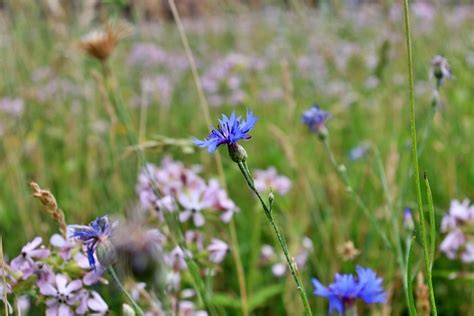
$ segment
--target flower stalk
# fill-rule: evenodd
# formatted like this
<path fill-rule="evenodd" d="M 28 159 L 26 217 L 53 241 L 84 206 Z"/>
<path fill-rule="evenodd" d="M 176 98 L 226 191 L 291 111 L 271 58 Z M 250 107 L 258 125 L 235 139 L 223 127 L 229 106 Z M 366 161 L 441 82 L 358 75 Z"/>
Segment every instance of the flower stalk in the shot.
<path fill-rule="evenodd" d="M 266 216 L 272 227 L 277 238 L 279 244 L 283 252 L 289 268 L 293 279 L 297 287 L 299 294 L 304 306 L 305 315 L 312 315 L 311 310 L 304 287 L 298 272 L 297 267 L 294 261 L 290 256 L 287 244 L 285 239 L 278 226 L 276 222 L 272 211 L 273 209 L 273 200 L 269 200 L 269 205 L 264 201 L 261 195 L 258 191 L 255 186 L 253 177 L 252 177 L 245 160 L 240 161 L 236 162 L 250 189 L 255 193 L 263 208 Z"/>
<path fill-rule="evenodd" d="M 409 5 L 408 0 L 404 0 L 404 20 L 406 37 L 407 57 L 410 105 L 410 125 L 411 129 L 412 151 L 413 166 L 415 171 L 415 183 L 418 208 L 420 220 L 420 226 L 425 269 L 429 291 L 430 302 L 433 315 L 437 316 L 437 310 L 436 306 L 432 281 L 430 258 L 425 223 L 420 178 L 417 147 L 416 120 L 415 113 L 414 79 L 413 72 L 413 62 L 411 36 L 411 32 L 409 12 Z"/>
<path fill-rule="evenodd" d="M 145 315 L 143 311 L 130 294 L 125 288 L 118 277 L 113 267 L 109 265 L 108 270 L 109 272 L 112 277 L 119 287 L 122 292 L 127 298 L 133 306 L 136 311 L 139 315 Z"/>

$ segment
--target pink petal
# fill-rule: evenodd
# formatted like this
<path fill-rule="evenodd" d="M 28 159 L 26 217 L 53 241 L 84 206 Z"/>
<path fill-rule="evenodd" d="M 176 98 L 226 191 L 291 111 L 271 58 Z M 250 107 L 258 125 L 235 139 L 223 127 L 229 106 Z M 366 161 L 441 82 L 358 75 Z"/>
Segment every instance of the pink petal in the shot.
<path fill-rule="evenodd" d="M 55 276 L 57 277 L 56 278 L 57 290 L 61 293 L 65 294 L 66 289 L 66 285 L 68 281 L 66 276 L 62 275 L 63 274 L 59 274 Z"/>
<path fill-rule="evenodd" d="M 59 307 L 58 312 L 58 316 L 74 316 L 74 315 L 71 309 L 68 305 L 62 304 Z"/>
<path fill-rule="evenodd" d="M 57 305 L 47 308 L 46 312 L 46 316 L 59 316 L 58 309 Z"/>
<path fill-rule="evenodd" d="M 36 238 L 32 240 L 32 241 L 28 243 L 22 248 L 22 252 L 28 252 L 34 249 L 39 246 L 42 242 L 42 238 L 40 237 L 36 237 Z"/>
<path fill-rule="evenodd" d="M 54 296 L 57 294 L 57 290 L 52 284 L 48 283 L 44 283 L 40 286 L 39 290 L 40 289 L 41 294 L 49 296 Z"/>
<path fill-rule="evenodd" d="M 35 258 L 42 259 L 49 257 L 50 253 L 51 253 L 50 250 L 43 248 L 42 249 L 38 249 L 32 250 L 28 253 L 31 258 Z"/>
<path fill-rule="evenodd" d="M 82 287 L 82 281 L 80 280 L 75 280 L 71 282 L 66 286 L 65 291 L 63 294 L 67 295 L 71 293 L 76 291 Z"/>
<path fill-rule="evenodd" d="M 88 300 L 88 305 L 91 310 L 98 312 L 105 312 L 108 310 L 108 306 L 106 303 L 98 293 L 94 291 L 91 292 L 92 296 L 93 297 Z"/>

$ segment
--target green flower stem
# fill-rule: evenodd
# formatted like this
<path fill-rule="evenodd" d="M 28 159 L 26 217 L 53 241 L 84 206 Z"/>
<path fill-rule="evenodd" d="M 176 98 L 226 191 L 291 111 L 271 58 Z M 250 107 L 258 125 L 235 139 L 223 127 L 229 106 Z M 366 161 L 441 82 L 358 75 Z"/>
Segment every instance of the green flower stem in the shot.
<path fill-rule="evenodd" d="M 424 262 L 428 286 L 430 299 L 431 308 L 433 315 L 437 316 L 437 311 L 434 294 L 430 265 L 429 247 L 427 240 L 423 206 L 418 159 L 417 146 L 416 123 L 415 110 L 415 106 L 413 66 L 413 62 L 410 25 L 409 10 L 409 5 L 408 0 L 404 0 L 404 20 L 406 36 L 407 58 L 410 102 L 410 120 L 412 144 L 412 153 L 413 165 L 415 172 L 415 184 L 420 221 L 420 225 L 423 249 Z"/>
<path fill-rule="evenodd" d="M 326 152 L 331 163 L 338 175 L 344 183 L 346 191 L 351 195 L 351 197 L 357 205 L 363 212 L 365 216 L 369 219 L 372 225 L 385 243 L 388 247 L 392 248 L 393 246 L 387 237 L 386 233 L 382 230 L 374 215 L 368 208 L 360 197 L 353 188 L 351 184 L 348 176 L 347 171 L 345 166 L 338 163 L 331 149 L 329 135 L 322 139 Z"/>
<path fill-rule="evenodd" d="M 113 267 L 111 266 L 109 266 L 108 270 L 110 274 L 119 287 L 120 289 L 127 298 L 131 303 L 136 311 L 139 315 L 144 315 L 144 313 L 140 306 L 139 306 L 133 298 L 128 292 L 123 285 L 117 275 Z"/>
<path fill-rule="evenodd" d="M 241 172 L 243 175 L 250 189 L 255 193 L 261 204 L 264 210 L 265 214 L 273 229 L 275 233 L 281 248 L 284 254 L 293 279 L 297 287 L 300 296 L 304 306 L 305 314 L 308 316 L 312 315 L 311 310 L 303 284 L 298 274 L 296 265 L 289 255 L 288 247 L 286 241 L 277 224 L 273 215 L 271 202 L 268 206 L 256 188 L 254 184 L 254 180 L 251 174 L 245 161 L 237 163 Z"/>
<path fill-rule="evenodd" d="M 345 309 L 343 315 L 344 316 L 357 316 L 358 314 L 357 310 L 357 306 L 355 304 L 351 306 L 350 307 Z"/>

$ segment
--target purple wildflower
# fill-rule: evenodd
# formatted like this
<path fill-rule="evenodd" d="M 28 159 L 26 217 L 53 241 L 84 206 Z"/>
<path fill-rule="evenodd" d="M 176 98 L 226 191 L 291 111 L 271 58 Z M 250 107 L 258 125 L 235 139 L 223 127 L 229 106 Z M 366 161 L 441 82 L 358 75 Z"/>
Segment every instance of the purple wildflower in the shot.
<path fill-rule="evenodd" d="M 75 239 L 82 241 L 85 246 L 87 250 L 87 255 L 89 263 L 92 269 L 95 270 L 96 264 L 94 254 L 99 244 L 108 243 L 111 236 L 113 228 L 113 224 L 110 223 L 107 216 L 103 216 L 97 218 L 88 225 L 90 226 L 78 225 L 68 225 L 69 237 Z"/>
<path fill-rule="evenodd" d="M 52 296 L 46 302 L 47 308 L 46 315 L 51 316 L 65 316 L 74 315 L 74 314 L 71 308 L 77 301 L 79 298 L 77 291 L 82 288 L 82 283 L 80 280 L 76 280 L 69 282 L 66 276 L 61 274 L 55 276 L 54 282 L 43 284 L 40 288 L 41 294 L 48 296 Z"/>
<path fill-rule="evenodd" d="M 40 246 L 42 242 L 42 237 L 37 237 L 23 247 L 20 255 L 11 261 L 11 268 L 15 271 L 22 273 L 22 279 L 26 279 L 33 274 L 34 274 L 37 269 L 34 259 L 45 259 L 50 255 L 50 251 Z"/>
<path fill-rule="evenodd" d="M 210 261 L 217 264 L 217 263 L 221 263 L 224 259 L 226 254 L 229 249 L 229 248 L 228 244 L 221 240 L 216 238 L 213 238 L 210 244 L 208 245 L 207 250 L 209 254 Z"/>
<path fill-rule="evenodd" d="M 232 145 L 236 144 L 240 140 L 247 140 L 252 137 L 248 134 L 253 128 L 257 120 L 251 111 L 247 111 L 247 116 L 244 121 L 241 116 L 237 117 L 234 111 L 229 117 L 223 114 L 221 120 L 220 118 L 218 128 L 213 128 L 211 132 L 206 139 L 202 140 L 196 139 L 193 140 L 194 144 L 200 147 L 207 147 L 209 152 L 215 152 L 218 146 L 223 144 Z"/>
<path fill-rule="evenodd" d="M 319 106 L 315 104 L 310 108 L 304 112 L 303 111 L 302 118 L 302 122 L 310 128 L 310 130 L 316 133 L 321 133 L 325 126 L 325 124 L 326 120 L 330 117 L 330 113 L 323 110 L 321 110 Z"/>
<path fill-rule="evenodd" d="M 329 301 L 329 313 L 332 314 L 335 310 L 342 315 L 346 309 L 351 307 L 357 299 L 362 299 L 366 304 L 384 303 L 387 295 L 382 286 L 383 279 L 378 277 L 371 269 L 359 266 L 356 269 L 358 275 L 355 277 L 349 274 L 336 274 L 333 283 L 326 287 L 319 282 L 315 277 L 312 280 L 315 295 L 327 298 Z"/>

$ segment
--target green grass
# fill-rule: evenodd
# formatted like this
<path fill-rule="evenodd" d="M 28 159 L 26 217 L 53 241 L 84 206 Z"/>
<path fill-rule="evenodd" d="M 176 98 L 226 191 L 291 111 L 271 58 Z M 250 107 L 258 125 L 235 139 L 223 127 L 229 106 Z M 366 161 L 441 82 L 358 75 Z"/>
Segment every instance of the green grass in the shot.
<path fill-rule="evenodd" d="M 235 52 L 263 59 L 267 65 L 265 69 L 256 71 L 240 70 L 243 90 L 248 96 L 242 105 L 209 108 L 213 123 L 221 114 L 252 109 L 259 118 L 251 140 L 245 143 L 250 170 L 274 166 L 293 181 L 292 191 L 285 197 L 276 196 L 276 220 L 286 236 L 290 253 L 296 253 L 305 234 L 313 240 L 314 248 L 308 263 L 300 272 L 309 296 L 311 292 L 310 276 L 329 284 L 335 272 L 352 273 L 356 264 L 370 267 L 384 277 L 384 285 L 392 294 L 388 307 L 394 315 L 408 313 L 403 290 L 404 271 L 400 271 L 396 252 L 386 246 L 370 222 L 345 189 L 326 156 L 323 145 L 300 124 L 300 113 L 315 102 L 334 114 L 328 125 L 335 159 L 346 166 L 351 184 L 390 239 L 394 239 L 393 220 L 387 217 L 387 189 L 393 198 L 393 216 L 400 227 L 401 241 L 412 238 L 401 226 L 404 206 L 416 208 L 417 200 L 412 178 L 407 178 L 411 162 L 408 91 L 403 15 L 393 20 L 377 11 L 374 17 L 364 12 L 365 22 L 356 22 L 346 14 L 339 17 L 327 16 L 305 9 L 303 17 L 277 9 L 237 14 L 221 13 L 211 20 L 185 20 L 184 26 L 201 76 L 219 57 Z M 26 11 L 19 3 L 0 26 L 0 92 L 2 96 L 21 97 L 25 102 L 25 111 L 19 119 L 0 112 L 0 124 L 5 127 L 0 149 L 0 226 L 5 256 L 10 259 L 17 255 L 22 245 L 38 234 L 47 240 L 58 227 L 41 212 L 41 207 L 29 193 L 28 182 L 33 180 L 52 191 L 65 214 L 67 223 L 86 223 L 101 214 L 126 214 L 138 200 L 134 188 L 140 167 L 137 155 L 125 155 L 130 144 L 123 126 L 112 127 L 93 73 L 100 74 L 101 66 L 75 47 L 79 38 L 90 30 L 91 26 L 80 26 L 75 15 L 67 24 L 45 18 L 46 12 L 34 6 Z M 433 124 L 419 161 L 421 172 L 428 171 L 436 221 L 437 245 L 440 241 L 439 224 L 452 199 L 473 198 L 474 186 L 473 141 L 473 74 L 472 14 L 458 26 L 447 21 L 453 14 L 452 7 L 440 10 L 430 26 L 412 13 L 412 32 L 418 141 L 425 124 Z M 185 56 L 179 35 L 173 24 L 147 25 L 134 21 L 134 33 L 119 44 L 109 62 L 110 69 L 125 104 L 132 104 L 132 98 L 140 93 L 140 81 L 143 76 L 160 74 L 175 76 L 171 107 L 165 108 L 155 101 L 147 111 L 145 140 L 153 140 L 159 135 L 175 138 L 203 137 L 208 131 L 190 70 L 175 71 L 158 67 L 141 70 L 126 63 L 132 44 L 142 41 L 151 42 L 168 51 Z M 262 243 L 276 244 L 270 227 L 236 166 L 222 149 L 223 167 L 229 194 L 242 210 L 235 217 L 240 251 L 247 280 L 250 306 L 259 315 L 300 315 L 303 310 L 291 278 L 273 278 L 269 267 L 252 271 L 250 253 Z M 434 251 L 434 289 L 439 315 L 466 315 L 474 313 L 474 305 L 469 299 L 473 284 L 461 278 L 450 280 L 441 272 L 472 272 L 472 266 L 449 260 L 439 251 Z M 218 308 L 233 316 L 240 307 L 239 288 L 233 257 L 229 255 L 213 282 L 215 296 L 210 299 Z M 442 108 L 430 123 L 431 92 L 435 84 L 429 77 L 431 57 L 440 53 L 449 59 L 455 77 L 441 88 Z M 205 176 L 218 177 L 217 163 L 204 151 L 183 152 L 179 147 L 169 146 L 162 150 L 145 150 L 148 162 L 159 163 L 165 154 L 189 164 L 203 164 Z M 46 88 L 31 78 L 36 69 L 47 66 L 55 79 L 67 79 L 75 85 L 76 93 L 57 94 L 43 101 L 36 96 Z M 386 178 L 381 181 L 378 163 L 370 153 L 358 161 L 348 160 L 348 151 L 366 140 L 379 151 Z M 270 88 L 283 90 L 288 84 L 281 64 L 287 62 L 293 92 L 275 101 L 262 102 L 257 95 Z M 335 249 L 346 240 L 352 240 L 361 253 L 353 262 L 343 262 Z M 423 269 L 422 249 L 418 237 L 412 244 L 412 275 Z M 310 296 L 309 300 L 315 315 L 325 314 L 327 307 L 322 299 Z M 260 216 L 262 239 L 252 245 L 253 219 Z M 103 288 L 104 297 L 118 314 L 120 306 L 110 289 Z M 303 55 L 321 67 L 301 70 L 297 60 Z M 227 239 L 227 226 L 207 229 L 206 234 Z M 139 130 L 139 109 L 129 106 L 132 129 Z M 364 82 L 375 73 L 379 75 L 377 87 L 368 88 Z M 379 66 L 371 69 L 364 62 L 374 57 Z M 337 67 L 348 50 L 346 67 Z M 97 129 L 98 121 L 107 124 L 104 132 Z M 287 100 L 294 100 L 296 108 L 291 108 Z M 335 85 L 341 86 L 340 91 L 331 93 Z"/>

